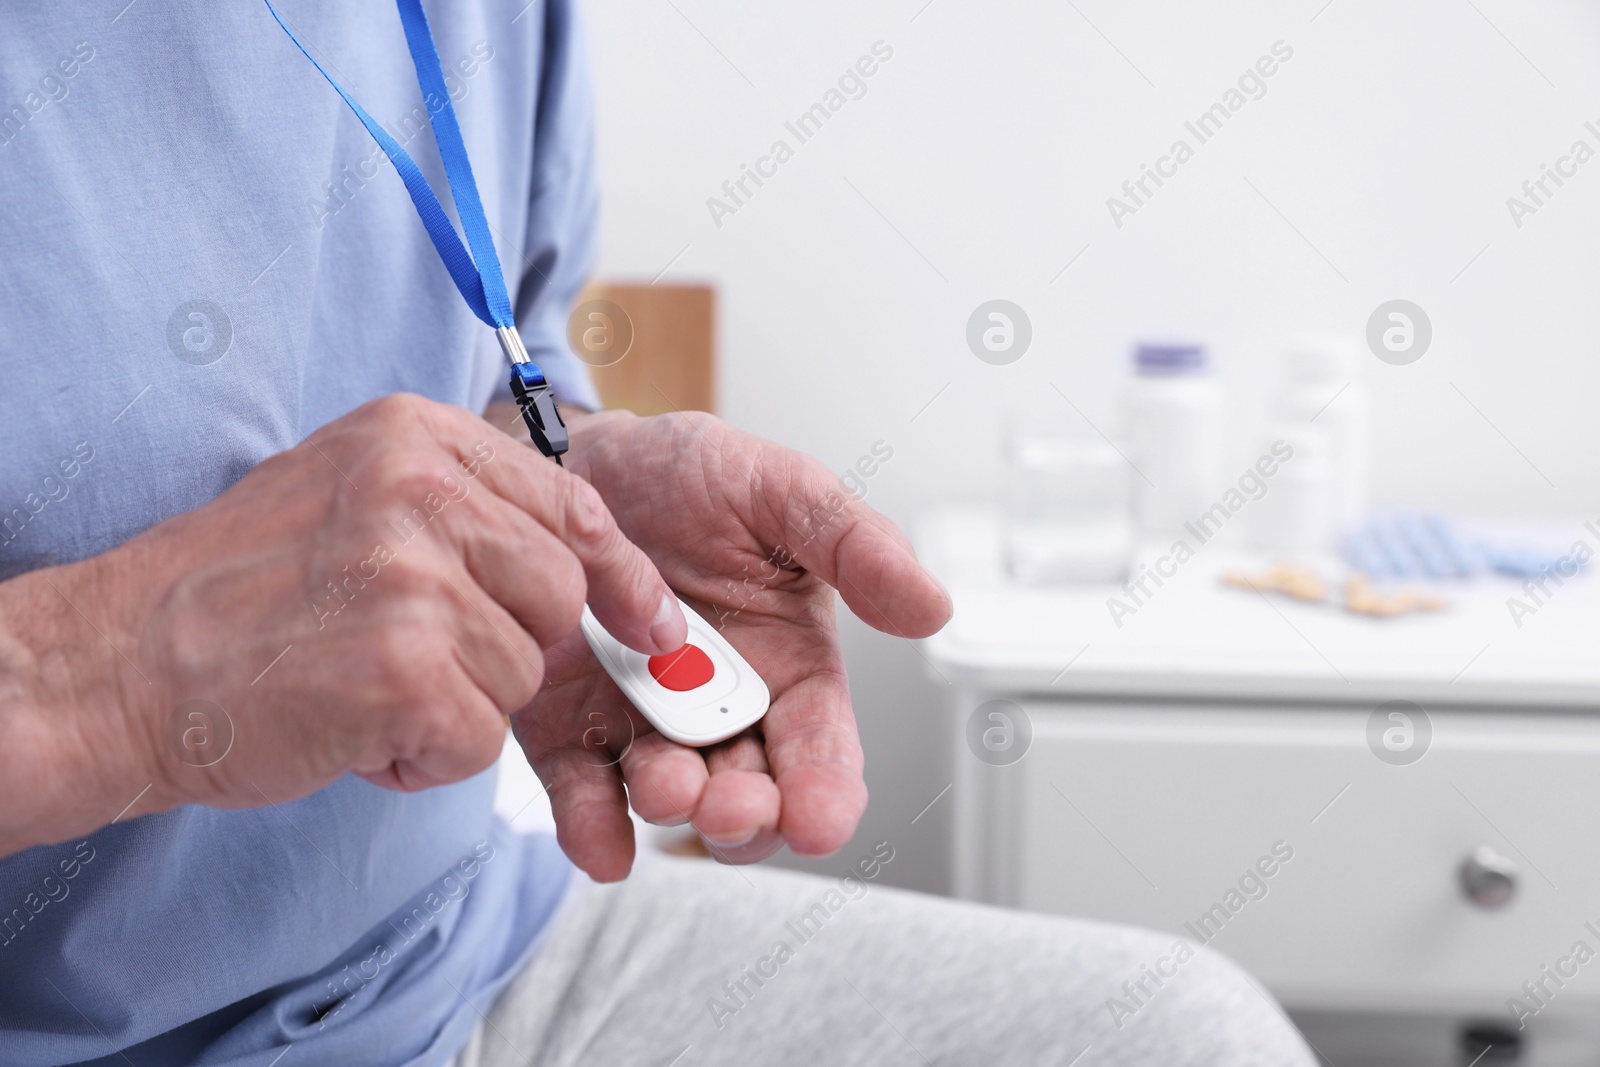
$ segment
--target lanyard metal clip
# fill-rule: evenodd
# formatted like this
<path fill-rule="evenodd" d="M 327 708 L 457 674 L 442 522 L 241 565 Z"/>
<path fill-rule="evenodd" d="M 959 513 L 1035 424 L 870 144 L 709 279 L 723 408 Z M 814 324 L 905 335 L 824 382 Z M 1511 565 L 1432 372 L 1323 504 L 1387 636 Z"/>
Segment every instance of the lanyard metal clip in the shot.
<path fill-rule="evenodd" d="M 502 349 L 511 364 L 510 385 L 534 444 L 542 454 L 561 463 L 560 457 L 570 448 L 568 432 L 543 373 L 531 360 L 520 337 L 512 327 L 502 327 L 494 331 Z"/>

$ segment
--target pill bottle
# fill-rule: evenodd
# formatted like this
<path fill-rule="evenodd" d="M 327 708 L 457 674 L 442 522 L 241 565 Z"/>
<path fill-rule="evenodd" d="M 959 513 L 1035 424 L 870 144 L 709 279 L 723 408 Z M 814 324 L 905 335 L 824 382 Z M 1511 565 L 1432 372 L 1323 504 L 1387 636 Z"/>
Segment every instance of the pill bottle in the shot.
<path fill-rule="evenodd" d="M 1284 384 L 1277 415 L 1288 426 L 1315 426 L 1326 440 L 1325 455 L 1333 488 L 1328 520 L 1333 527 L 1331 536 L 1358 523 L 1368 511 L 1371 445 L 1371 399 L 1360 372 L 1364 365 L 1358 343 L 1342 336 L 1307 336 L 1294 338 L 1284 352 Z"/>
<path fill-rule="evenodd" d="M 1141 535 L 1149 539 L 1179 535 L 1185 523 L 1202 514 L 1220 491 L 1221 393 L 1212 375 L 1205 347 L 1189 341 L 1150 341 L 1137 344 L 1133 351 L 1133 374 L 1125 393 L 1125 432 L 1128 444 L 1135 519 Z"/>
<path fill-rule="evenodd" d="M 1331 458 L 1331 435 L 1318 426 L 1300 420 L 1269 426 L 1261 441 L 1259 455 L 1272 457 L 1271 474 L 1260 479 L 1264 489 L 1261 499 L 1250 504 L 1250 523 L 1255 533 L 1255 545 L 1278 561 L 1312 566 L 1321 564 L 1334 546 L 1335 471 Z"/>
<path fill-rule="evenodd" d="M 1010 435 L 1008 472 L 1006 562 L 1011 578 L 1028 585 L 1115 583 L 1125 578 L 1133 546 L 1127 510 L 1126 463 L 1113 446 L 1100 438 L 1067 433 L 1058 428 L 1042 430 L 1014 420 Z"/>

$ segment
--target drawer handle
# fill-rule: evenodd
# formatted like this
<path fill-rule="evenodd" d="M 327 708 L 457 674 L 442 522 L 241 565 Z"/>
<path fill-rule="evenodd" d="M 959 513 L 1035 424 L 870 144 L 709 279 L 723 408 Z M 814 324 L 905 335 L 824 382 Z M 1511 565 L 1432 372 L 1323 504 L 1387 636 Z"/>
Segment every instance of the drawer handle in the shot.
<path fill-rule="evenodd" d="M 1480 846 L 1465 858 L 1459 867 L 1459 881 L 1463 894 L 1472 902 L 1481 907 L 1491 909 L 1505 906 L 1514 896 L 1518 886 L 1519 873 L 1514 862 L 1487 846 Z"/>

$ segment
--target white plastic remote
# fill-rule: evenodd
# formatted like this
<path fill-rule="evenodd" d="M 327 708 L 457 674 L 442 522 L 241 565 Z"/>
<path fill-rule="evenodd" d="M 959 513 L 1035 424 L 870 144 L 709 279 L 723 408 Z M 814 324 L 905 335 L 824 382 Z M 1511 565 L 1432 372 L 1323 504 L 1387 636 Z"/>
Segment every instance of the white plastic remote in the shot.
<path fill-rule="evenodd" d="M 667 738 L 688 746 L 703 747 L 727 739 L 760 720 L 769 709 L 770 695 L 767 685 L 734 648 L 691 607 L 679 601 L 688 624 L 688 642 L 676 652 L 649 657 L 620 643 L 603 628 L 586 604 L 583 610 L 580 629 L 603 667 L 637 709 Z"/>

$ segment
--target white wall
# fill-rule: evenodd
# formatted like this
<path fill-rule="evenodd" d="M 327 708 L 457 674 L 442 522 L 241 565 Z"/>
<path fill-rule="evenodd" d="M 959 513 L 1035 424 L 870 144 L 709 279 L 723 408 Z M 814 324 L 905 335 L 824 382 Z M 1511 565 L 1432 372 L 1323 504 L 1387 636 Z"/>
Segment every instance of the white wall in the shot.
<path fill-rule="evenodd" d="M 1600 515 L 1600 452 L 1589 444 L 1596 384 L 1596 234 L 1600 229 L 1600 158 L 1590 162 L 1518 229 L 1505 202 L 1580 137 L 1600 151 L 1600 59 L 1600 9 L 1571 0 L 1530 5 L 1501 0 L 1332 0 L 1127 3 L 1045 0 L 756 3 L 729 0 L 590 0 L 587 6 L 599 88 L 606 276 L 704 278 L 722 287 L 723 414 L 843 468 L 881 438 L 896 454 L 871 484 L 869 499 L 904 523 L 939 501 L 993 499 L 1001 422 L 1011 410 L 1041 409 L 1079 424 L 1052 382 L 1101 428 L 1114 432 L 1128 339 L 1154 331 L 1194 334 L 1214 346 L 1243 446 L 1276 387 L 1276 347 L 1296 330 L 1360 332 L 1377 304 L 1401 296 L 1425 308 L 1436 331 L 1431 351 L 1407 368 L 1369 362 L 1376 415 L 1376 504 L 1474 513 Z M 875 789 L 864 837 L 917 841 L 895 878 L 934 888 L 943 885 L 939 806 L 912 829 L 906 821 L 949 780 L 942 727 L 914 651 L 851 626 L 848 637 Z M 1114 226 L 1105 200 L 1185 133 L 1184 128 L 1280 39 L 1294 56 L 1136 215 Z M 784 128 L 880 39 L 894 57 L 720 229 L 705 202 L 786 132 Z M 1022 304 L 1034 323 L 1033 349 L 1007 368 L 979 363 L 964 344 L 965 320 L 978 303 L 999 296 Z"/>

